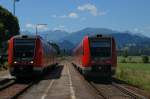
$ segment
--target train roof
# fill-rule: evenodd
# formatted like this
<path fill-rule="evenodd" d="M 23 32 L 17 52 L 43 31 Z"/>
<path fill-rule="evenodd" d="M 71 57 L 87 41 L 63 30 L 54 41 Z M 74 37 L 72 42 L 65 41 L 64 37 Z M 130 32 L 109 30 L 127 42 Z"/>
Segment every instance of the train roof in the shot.
<path fill-rule="evenodd" d="M 93 35 L 87 37 L 89 38 L 114 38 L 110 35 L 108 35 L 96 34 L 98 35 Z"/>
<path fill-rule="evenodd" d="M 42 39 L 42 37 L 38 35 L 37 36 L 35 35 L 17 35 L 13 37 L 14 39 L 18 38 L 19 39 L 27 39 L 25 38 L 32 39 L 38 39 L 36 38 Z"/>

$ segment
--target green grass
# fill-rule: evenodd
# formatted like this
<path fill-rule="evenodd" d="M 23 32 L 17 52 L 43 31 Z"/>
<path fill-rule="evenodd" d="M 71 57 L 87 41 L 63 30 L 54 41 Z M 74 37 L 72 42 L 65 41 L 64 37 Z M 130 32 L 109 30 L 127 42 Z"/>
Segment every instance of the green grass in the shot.
<path fill-rule="evenodd" d="M 145 90 L 149 92 L 150 92 L 150 63 L 142 63 L 141 58 L 137 56 L 136 57 L 132 57 L 133 59 L 133 60 L 129 62 L 131 63 L 120 63 L 119 61 L 121 57 L 118 58 L 118 63 L 117 67 L 118 66 L 117 68 L 116 77 L 129 83 L 139 87 L 140 88 Z"/>

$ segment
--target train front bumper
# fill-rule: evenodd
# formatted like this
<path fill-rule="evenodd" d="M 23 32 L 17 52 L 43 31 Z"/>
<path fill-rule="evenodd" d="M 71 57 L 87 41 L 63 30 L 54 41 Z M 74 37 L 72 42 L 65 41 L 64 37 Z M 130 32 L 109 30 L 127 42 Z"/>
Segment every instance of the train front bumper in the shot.
<path fill-rule="evenodd" d="M 111 67 L 111 65 L 104 65 L 100 66 L 96 65 L 98 66 L 95 65 L 94 66 L 88 67 L 86 67 L 82 68 L 82 74 L 86 76 L 96 76 L 94 77 L 99 76 L 105 77 L 103 76 L 110 76 L 115 74 L 115 68 Z"/>
<path fill-rule="evenodd" d="M 41 67 L 25 66 L 14 66 L 10 68 L 10 74 L 13 76 L 26 77 L 31 76 L 34 75 L 32 76 L 37 75 L 41 75 L 43 70 L 42 69 Z"/>

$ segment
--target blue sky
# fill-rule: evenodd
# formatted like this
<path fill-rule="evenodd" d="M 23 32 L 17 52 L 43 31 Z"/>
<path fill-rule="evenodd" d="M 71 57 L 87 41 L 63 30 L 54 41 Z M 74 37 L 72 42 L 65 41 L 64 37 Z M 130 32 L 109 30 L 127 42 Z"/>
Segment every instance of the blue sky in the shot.
<path fill-rule="evenodd" d="M 19 23 L 21 28 L 21 30 L 35 31 L 35 24 L 41 23 L 48 24 L 47 26 L 39 26 L 40 31 L 50 30 L 48 29 L 54 30 L 59 29 L 69 31 L 75 31 L 88 27 L 98 27 L 109 28 L 115 30 L 124 31 L 128 30 L 137 33 L 141 33 L 145 35 L 150 36 L 150 0 L 20 0 L 20 1 L 16 3 L 16 15 L 19 19 Z M 0 0 L 0 5 L 8 9 L 12 12 L 13 3 L 12 1 L 14 0 Z"/>

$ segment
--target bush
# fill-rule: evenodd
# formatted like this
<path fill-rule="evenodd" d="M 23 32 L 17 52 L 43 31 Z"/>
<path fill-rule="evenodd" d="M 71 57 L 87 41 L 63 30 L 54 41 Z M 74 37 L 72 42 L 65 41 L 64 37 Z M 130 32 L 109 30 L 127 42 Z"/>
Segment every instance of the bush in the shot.
<path fill-rule="evenodd" d="M 132 60 L 132 57 L 130 56 L 129 55 L 128 60 L 131 64 Z"/>
<path fill-rule="evenodd" d="M 124 57 L 122 60 L 121 58 L 121 63 L 126 63 L 126 61 Z"/>
<path fill-rule="evenodd" d="M 128 51 L 129 50 L 125 49 L 123 55 L 123 57 L 127 58 L 128 56 Z"/>
<path fill-rule="evenodd" d="M 143 55 L 142 58 L 143 63 L 148 63 L 149 61 L 149 57 L 145 55 Z"/>

